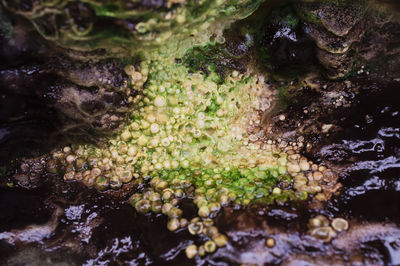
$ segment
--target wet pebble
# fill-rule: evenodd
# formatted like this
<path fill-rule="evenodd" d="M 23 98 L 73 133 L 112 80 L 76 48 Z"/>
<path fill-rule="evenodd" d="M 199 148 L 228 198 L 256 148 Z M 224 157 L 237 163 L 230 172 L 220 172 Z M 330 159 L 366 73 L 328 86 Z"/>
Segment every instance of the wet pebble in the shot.
<path fill-rule="evenodd" d="M 203 230 L 203 223 L 199 222 L 197 222 L 189 224 L 188 229 L 190 233 L 190 234 L 195 235 L 200 234 Z"/>
<path fill-rule="evenodd" d="M 178 219 L 176 218 L 174 218 L 170 220 L 167 225 L 168 230 L 172 231 L 176 231 L 180 226 L 180 223 Z"/>
<path fill-rule="evenodd" d="M 188 259 L 190 259 L 194 258 L 197 254 L 197 246 L 195 245 L 190 245 L 185 249 L 185 253 Z"/>
<path fill-rule="evenodd" d="M 348 230 L 349 226 L 348 222 L 345 219 L 341 218 L 334 218 L 331 224 L 333 228 L 334 229 L 338 232 L 340 232 Z"/>
<path fill-rule="evenodd" d="M 272 248 L 274 247 L 276 243 L 274 238 L 270 237 L 266 239 L 266 245 L 268 248 Z"/>
<path fill-rule="evenodd" d="M 211 253 L 215 252 L 215 251 L 217 247 L 215 242 L 211 240 L 210 240 L 206 242 L 205 242 L 204 246 L 205 250 L 207 253 Z"/>
<path fill-rule="evenodd" d="M 321 240 L 326 243 L 330 242 L 332 239 L 332 238 L 336 237 L 336 233 L 335 232 L 332 228 L 328 226 L 323 226 L 325 227 L 319 227 L 312 230 L 311 235 L 315 238 Z"/>
<path fill-rule="evenodd" d="M 217 246 L 219 247 L 223 247 L 227 245 L 228 241 L 228 239 L 226 235 L 220 234 L 216 236 L 213 239 Z"/>

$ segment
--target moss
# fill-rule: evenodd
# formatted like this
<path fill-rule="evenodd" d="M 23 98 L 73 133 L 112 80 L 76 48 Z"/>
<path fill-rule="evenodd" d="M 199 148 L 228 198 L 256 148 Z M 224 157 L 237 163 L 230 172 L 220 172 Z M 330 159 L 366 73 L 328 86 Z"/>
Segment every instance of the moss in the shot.
<path fill-rule="evenodd" d="M 298 18 L 294 15 L 293 14 L 289 14 L 285 17 L 284 22 L 284 23 L 290 27 L 290 28 L 294 28 L 297 27 L 297 26 L 299 22 Z"/>
<path fill-rule="evenodd" d="M 200 71 L 204 73 L 208 76 L 214 73 L 218 75 L 217 82 L 222 83 L 228 73 L 236 69 L 239 63 L 241 57 L 233 55 L 223 44 L 209 43 L 204 46 L 197 46 L 192 48 L 187 51 L 182 59 L 182 63 L 193 73 Z"/>
<path fill-rule="evenodd" d="M 317 25 L 321 25 L 322 27 L 322 23 L 321 21 L 316 14 L 311 12 L 307 12 L 306 10 L 299 8 L 297 14 L 301 20 L 309 23 Z"/>
<path fill-rule="evenodd" d="M 162 5 L 156 8 L 127 10 L 124 6 L 125 1 L 106 1 L 102 3 L 92 0 L 81 1 L 91 6 L 96 16 L 93 20 L 93 30 L 77 37 L 66 25 L 54 41 L 60 45 L 81 50 L 107 48 L 110 55 L 117 54 L 126 65 L 124 71 L 131 81 L 126 89 L 138 91 L 136 98 L 130 97 L 130 114 L 122 131 L 106 140 L 103 146 L 76 144 L 53 153 L 51 169 L 59 167 L 66 180 L 81 180 L 86 185 L 102 191 L 125 189 L 137 192 L 130 197 L 130 203 L 139 213 L 160 212 L 169 216 L 168 228 L 172 231 L 178 230 L 185 222 L 177 219 L 183 214 L 178 205 L 182 198 L 192 199 L 199 209 L 198 215 L 203 218 L 215 216 L 223 206 L 230 204 L 244 206 L 255 203 L 269 204 L 307 199 L 307 172 L 289 171 L 289 166 L 299 162 L 300 155 L 286 152 L 263 139 L 261 128 L 262 114 L 270 107 L 275 95 L 269 90 L 264 76 L 250 69 L 243 68 L 243 60 L 261 37 L 255 35 L 263 26 L 264 16 L 262 12 L 249 19 L 255 27 L 250 29 L 246 22 L 235 24 L 241 36 L 235 36 L 236 32 L 222 33 L 231 22 L 249 15 L 259 6 L 261 0 L 227 1 L 183 1 L 185 4 Z M 286 26 L 298 27 L 298 20 L 290 13 L 279 17 Z M 288 96 L 287 91 L 280 89 L 280 98 L 285 101 Z M 270 56 L 271 51 L 264 50 L 264 57 Z M 61 7 L 56 16 L 65 14 Z M 299 174 L 301 181 L 294 182 Z M 224 42 L 225 37 L 229 39 L 229 43 Z"/>
<path fill-rule="evenodd" d="M 162 193 L 165 189 L 171 189 L 179 199 L 188 188 L 192 188 L 192 193 L 202 199 L 195 202 L 201 210 L 203 216 L 214 215 L 226 201 L 242 205 L 258 202 L 269 204 L 275 201 L 282 202 L 292 200 L 305 199 L 302 190 L 292 189 L 293 178 L 287 172 L 287 154 L 274 150 L 262 150 L 259 145 L 249 143 L 247 129 L 250 122 L 249 118 L 260 112 L 255 106 L 262 108 L 260 93 L 266 92 L 264 85 L 257 77 L 228 72 L 223 80 L 221 76 L 218 82 L 212 78 L 216 71 L 209 68 L 209 75 L 204 75 L 180 63 L 176 63 L 173 57 L 158 56 L 147 64 L 151 70 L 148 81 L 142 95 L 137 99 L 137 109 L 132 110 L 131 119 L 119 136 L 109 141 L 110 145 L 102 148 L 89 145 L 74 147 L 72 151 L 83 150 L 83 154 L 96 154 L 98 165 L 85 164 L 86 169 L 74 169 L 83 172 L 97 166 L 100 176 L 96 177 L 95 187 L 100 190 L 117 189 L 125 182 L 122 174 L 135 176 L 134 184 L 142 184 L 141 176 L 147 179 L 155 191 Z M 196 47 L 197 51 L 213 51 L 210 46 Z M 135 152 L 129 153 L 132 148 Z"/>
<path fill-rule="evenodd" d="M 15 10 L 14 5 L 5 3 L 6 8 L 23 15 L 31 21 L 44 37 L 53 41 L 64 47 L 80 50 L 90 50 L 104 48 L 108 50 L 109 54 L 122 54 L 129 55 L 140 50 L 150 51 L 163 45 L 174 34 L 174 47 L 178 46 L 184 50 L 196 43 L 201 44 L 207 41 L 203 38 L 210 35 L 203 32 L 220 31 L 234 20 L 248 16 L 258 7 L 262 0 L 228 1 L 203 1 L 191 0 L 176 4 L 169 5 L 165 3 L 161 5 L 156 1 L 145 4 L 139 2 L 122 0 L 101 2 L 92 0 L 84 0 L 85 7 L 78 1 L 61 0 L 51 8 L 39 2 L 34 4 L 31 10 Z M 87 24 L 87 31 L 80 32 L 75 30 L 81 28 L 73 21 L 81 21 L 83 15 Z M 221 28 L 210 27 L 216 20 L 220 23 Z M 70 12 L 72 8 L 78 12 Z"/>

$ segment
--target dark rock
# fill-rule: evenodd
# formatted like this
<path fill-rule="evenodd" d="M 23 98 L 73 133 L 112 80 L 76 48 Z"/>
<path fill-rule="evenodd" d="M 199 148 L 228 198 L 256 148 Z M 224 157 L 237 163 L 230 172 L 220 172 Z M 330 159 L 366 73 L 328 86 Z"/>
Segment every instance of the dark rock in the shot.
<path fill-rule="evenodd" d="M 136 92 L 127 89 L 130 78 L 124 73 L 124 66 L 119 59 L 105 58 L 101 50 L 89 52 L 78 52 L 56 48 L 32 32 L 32 26 L 20 19 L 12 18 L 7 16 L 2 17 L 3 23 L 10 23 L 10 33 L 0 35 L 0 58 L 5 59 L 0 62 L 0 133 L 0 145 L 2 149 L 0 161 L 4 161 L 20 154 L 27 156 L 47 151 L 53 147 L 67 141 L 96 141 L 103 136 L 112 134 L 120 129 L 128 113 L 128 97 L 135 97 Z M 27 3 L 20 1 L 21 5 L 28 7 Z"/>

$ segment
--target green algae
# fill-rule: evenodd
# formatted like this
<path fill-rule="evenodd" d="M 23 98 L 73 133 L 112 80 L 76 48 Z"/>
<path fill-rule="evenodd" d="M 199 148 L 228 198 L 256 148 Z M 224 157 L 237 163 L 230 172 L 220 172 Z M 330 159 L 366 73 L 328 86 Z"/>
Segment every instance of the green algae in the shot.
<path fill-rule="evenodd" d="M 136 185 L 148 183 L 153 194 L 158 193 L 153 208 L 150 198 L 144 195 L 135 196 L 131 203 L 140 212 L 146 213 L 152 209 L 159 210 L 162 205 L 184 197 L 193 199 L 199 210 L 199 216 L 204 217 L 216 215 L 222 206 L 229 204 L 247 205 L 258 202 L 266 204 L 291 200 L 303 200 L 307 198 L 308 193 L 315 193 L 302 184 L 296 186 L 292 175 L 301 170 L 289 172 L 290 156 L 277 149 L 265 148 L 248 134 L 247 128 L 252 124 L 260 123 L 260 114 L 264 107 L 261 98 L 267 91 L 263 76 L 243 74 L 233 71 L 221 82 L 214 78 L 215 71 L 206 76 L 198 72 L 192 73 L 185 65 L 175 62 L 174 58 L 153 55 L 153 61 L 141 63 L 142 71 L 148 72 L 148 79 L 141 95 L 134 99 L 135 108 L 132 112 L 130 121 L 119 135 L 109 141 L 108 147 L 81 145 L 54 154 L 54 158 L 61 159 L 68 169 L 64 177 L 67 180 L 77 179 L 100 190 L 121 188 L 124 183 L 132 182 Z M 78 169 L 76 165 L 78 158 L 89 162 L 82 168 Z M 170 190 L 173 196 L 159 198 Z"/>
<path fill-rule="evenodd" d="M 79 1 L 59 0 L 45 3 L 35 2 L 30 9 L 20 9 L 18 3 L 11 1 L 4 1 L 4 5 L 10 10 L 27 18 L 31 21 L 42 36 L 55 42 L 60 46 L 77 50 L 91 50 L 103 48 L 115 56 L 128 55 L 144 50 L 148 54 L 153 49 L 158 49 L 173 37 L 176 47 L 180 47 L 185 43 L 191 45 L 204 43 L 211 34 L 207 33 L 218 28 L 222 29 L 233 21 L 249 16 L 260 4 L 263 0 L 200 1 L 196 0 L 180 1 L 164 1 L 163 5 L 150 4 L 145 5 L 132 1 L 101 1 L 89 0 Z M 190 47 L 184 44 L 185 50 Z M 209 29 L 212 24 L 214 29 Z"/>
<path fill-rule="evenodd" d="M 66 181 L 79 181 L 100 191 L 118 191 L 122 189 L 132 194 L 129 199 L 130 204 L 140 213 L 161 213 L 169 217 L 167 228 L 172 231 L 188 227 L 188 221 L 181 217 L 184 213 L 179 208 L 179 201 L 184 198 L 191 199 L 198 209 L 198 215 L 206 221 L 208 217 L 215 217 L 222 207 L 229 205 L 244 206 L 257 203 L 270 204 L 306 200 L 310 194 L 321 192 L 321 187 L 312 178 L 311 162 L 306 161 L 306 167 L 300 169 L 301 156 L 290 149 L 283 149 L 265 140 L 262 125 L 262 116 L 276 99 L 266 82 L 266 77 L 253 69 L 239 68 L 243 58 L 258 39 L 256 32 L 260 31 L 262 14 L 253 18 L 254 28 L 239 23 L 238 29 L 245 38 L 239 42 L 245 46 L 243 54 L 225 44 L 224 32 L 234 22 L 252 14 L 263 1 L 171 1 L 157 9 L 147 8 L 130 8 L 127 1 L 103 1 L 85 0 L 74 6 L 75 2 L 60 0 L 44 6 L 37 6 L 28 12 L 17 10 L 19 14 L 26 16 L 44 37 L 63 47 L 91 51 L 101 48 L 106 49 L 108 56 L 119 57 L 126 64 L 125 71 L 131 80 L 126 89 L 126 95 L 132 95 L 129 90 L 135 90 L 138 96 L 128 98 L 131 105 L 130 115 L 122 131 L 107 140 L 100 146 L 92 144 L 81 145 L 75 144 L 53 152 L 47 163 L 48 173 L 63 173 Z M 210 252 L 226 244 L 227 238 L 215 229 L 211 236 L 202 231 L 195 234 L 206 234 L 209 239 Z M 299 21 L 293 16 L 289 15 L 283 19 L 288 26 L 296 27 Z M 71 11 L 72 7 L 83 19 L 78 24 Z M 54 28 L 46 28 L 50 21 L 57 21 Z M 202 223 L 200 218 L 190 224 Z M 199 254 L 203 253 L 204 246 L 199 248 Z"/>
<path fill-rule="evenodd" d="M 194 199 L 196 205 L 200 208 L 208 208 L 211 215 L 218 212 L 221 206 L 231 203 L 246 205 L 253 202 L 273 203 L 275 201 L 302 200 L 307 198 L 308 193 L 315 193 L 300 182 L 294 182 L 293 178 L 300 170 L 288 171 L 289 166 L 299 159 L 289 159 L 294 156 L 283 152 L 279 149 L 268 147 L 257 136 L 248 134 L 249 125 L 259 125 L 261 121 L 261 114 L 269 108 L 270 102 L 264 76 L 250 72 L 242 74 L 235 70 L 230 60 L 241 58 L 230 53 L 222 43 L 206 42 L 204 46 L 194 45 L 193 41 L 185 42 L 183 35 L 175 34 L 156 49 L 143 50 L 139 53 L 134 53 L 135 63 L 140 56 L 141 64 L 128 65 L 125 70 L 132 79 L 132 88 L 142 91 L 138 97 L 129 99 L 133 106 L 129 121 L 121 133 L 108 141 L 108 145 L 101 147 L 90 145 L 75 145 L 54 153 L 53 157 L 63 165 L 66 180 L 82 180 L 86 185 L 95 187 L 100 190 L 119 189 L 126 183 L 133 182 L 136 186 L 148 182 L 156 193 L 164 193 L 166 189 L 171 189 L 176 198 L 187 197 Z M 217 34 L 216 39 L 223 40 L 222 30 L 231 24 L 231 20 L 246 16 L 260 3 L 256 1 L 244 1 L 233 8 L 226 2 L 218 2 L 213 2 L 191 14 L 190 7 L 186 10 L 193 20 L 203 32 L 199 33 L 204 41 Z M 210 11 L 211 6 L 221 8 L 217 13 L 225 13 L 229 20 L 222 16 L 219 20 L 214 19 L 215 10 Z M 118 8 L 105 6 L 108 15 L 113 16 L 113 12 L 120 13 Z M 196 23 L 197 19 L 205 17 L 206 23 Z M 148 203 L 136 208 L 148 210 Z M 297 23 L 292 19 L 288 18 L 292 24 Z M 223 71 L 217 71 L 224 65 Z M 182 62 L 175 58 L 182 58 Z M 170 201 L 165 199 L 164 204 Z"/>
<path fill-rule="evenodd" d="M 225 77 L 231 72 L 236 69 L 238 62 L 243 56 L 237 56 L 233 54 L 227 49 L 225 45 L 213 42 L 215 43 L 208 43 L 203 46 L 196 46 L 192 48 L 187 51 L 182 59 L 183 64 L 188 68 L 190 72 L 194 73 L 200 71 L 206 74 L 206 76 L 216 74 L 217 76 L 215 80 L 216 82 L 220 83 L 224 82 Z"/>

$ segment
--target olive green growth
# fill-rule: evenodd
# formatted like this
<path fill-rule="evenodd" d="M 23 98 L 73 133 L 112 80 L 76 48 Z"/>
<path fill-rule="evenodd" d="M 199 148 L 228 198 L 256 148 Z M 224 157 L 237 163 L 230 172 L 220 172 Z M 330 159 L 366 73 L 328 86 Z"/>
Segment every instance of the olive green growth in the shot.
<path fill-rule="evenodd" d="M 187 257 L 203 256 L 227 245 L 228 237 L 220 233 L 209 218 L 215 217 L 222 207 L 229 205 L 243 206 L 255 203 L 269 204 L 291 200 L 306 200 L 310 194 L 321 192 L 321 188 L 312 177 L 311 163 L 292 151 L 284 150 L 265 140 L 261 129 L 255 133 L 254 128 L 262 128 L 262 114 L 270 108 L 274 95 L 266 83 L 266 76 L 250 71 L 240 71 L 236 62 L 241 58 L 229 52 L 225 46 L 223 31 L 233 21 L 249 15 L 257 8 L 261 1 L 244 0 L 240 1 L 178 1 L 166 1 L 160 12 L 146 11 L 139 9 L 130 10 L 124 4 L 132 1 L 107 1 L 103 2 L 85 0 L 83 6 L 93 11 L 97 19 L 111 18 L 118 26 L 129 18 L 137 21 L 129 35 L 120 34 L 117 30 L 112 33 L 110 27 L 98 28 L 96 22 L 79 29 L 80 33 L 71 33 L 66 26 L 54 40 L 62 45 L 83 49 L 105 48 L 125 48 L 131 52 L 126 61 L 125 73 L 131 78 L 130 88 L 138 91 L 138 96 L 129 98 L 131 106 L 129 119 L 121 132 L 111 138 L 102 147 L 91 144 L 68 146 L 54 153 L 47 166 L 49 173 L 64 172 L 64 180 L 78 180 L 101 191 L 120 189 L 124 187 L 139 192 L 131 195 L 129 202 L 140 213 L 161 213 L 168 216 L 167 230 L 177 231 L 186 227 L 192 235 L 204 234 L 209 239 L 201 246 L 190 245 L 186 251 Z M 198 216 L 189 223 L 179 206 L 181 198 L 191 198 L 198 208 Z M 294 27 L 297 23 L 296 19 L 287 16 L 287 23 Z M 252 37 L 248 33 L 247 44 L 252 44 Z M 59 8 L 53 5 L 53 11 Z M 66 14 L 61 12 L 54 16 Z"/>

